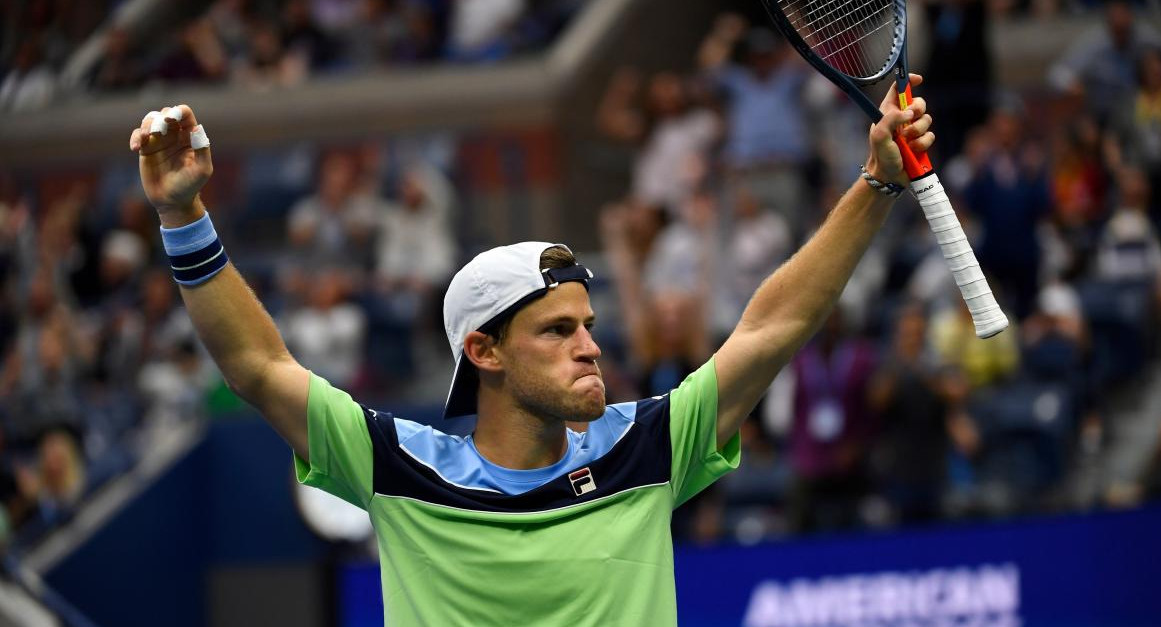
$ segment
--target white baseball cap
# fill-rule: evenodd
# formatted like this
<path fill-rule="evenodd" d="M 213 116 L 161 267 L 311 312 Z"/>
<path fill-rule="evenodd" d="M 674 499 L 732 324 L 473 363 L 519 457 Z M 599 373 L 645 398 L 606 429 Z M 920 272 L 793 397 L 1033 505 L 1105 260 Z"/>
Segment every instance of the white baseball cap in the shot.
<path fill-rule="evenodd" d="M 445 295 L 443 314 L 445 330 L 456 365 L 444 412 L 446 418 L 475 414 L 478 388 L 478 377 L 475 368 L 464 354 L 465 339 L 471 331 L 491 331 L 493 326 L 508 318 L 526 305 L 546 294 L 561 283 L 580 280 L 588 289 L 588 280 L 594 275 L 580 264 L 560 269 L 540 269 L 541 254 L 548 248 L 559 247 L 569 250 L 566 245 L 541 242 L 524 242 L 494 248 L 479 254 L 469 262 L 453 277 Z"/>

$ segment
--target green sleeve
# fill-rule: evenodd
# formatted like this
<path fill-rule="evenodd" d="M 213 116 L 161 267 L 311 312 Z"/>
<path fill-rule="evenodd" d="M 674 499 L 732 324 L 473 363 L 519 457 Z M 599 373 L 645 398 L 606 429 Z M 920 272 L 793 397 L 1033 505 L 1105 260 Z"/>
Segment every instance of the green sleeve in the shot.
<path fill-rule="evenodd" d="M 327 381 L 311 373 L 307 414 L 308 430 L 309 464 L 295 454 L 294 458 L 296 477 L 300 483 L 319 488 L 366 510 L 372 496 L 373 451 L 363 410 L 348 394 L 331 386 Z"/>
<path fill-rule="evenodd" d="M 670 394 L 670 429 L 672 453 L 671 483 L 676 505 L 681 504 L 739 465 L 741 457 L 739 434 L 735 434 L 719 452 L 716 440 L 718 393 L 716 369 L 712 357 L 707 363 L 690 375 Z"/>

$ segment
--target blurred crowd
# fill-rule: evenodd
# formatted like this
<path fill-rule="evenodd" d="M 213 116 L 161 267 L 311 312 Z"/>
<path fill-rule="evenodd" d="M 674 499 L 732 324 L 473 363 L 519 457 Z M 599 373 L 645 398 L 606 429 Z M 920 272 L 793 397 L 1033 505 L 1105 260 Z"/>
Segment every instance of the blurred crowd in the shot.
<path fill-rule="evenodd" d="M 1161 37 L 1135 18 L 1131 4 L 1112 1 L 1093 14 L 1104 19 L 1060 54 L 1041 90 L 1016 95 L 997 88 L 988 56 L 988 29 L 995 6 L 975 1 L 922 4 L 932 35 L 923 93 L 932 104 L 942 178 L 1013 328 L 992 339 L 980 342 L 928 226 L 912 200 L 902 200 L 821 330 L 782 373 L 743 431 L 746 463 L 676 516 L 676 532 L 687 540 L 747 542 L 784 534 L 880 527 L 945 519 L 1134 505 L 1156 490 L 1161 401 L 1156 333 L 1161 265 L 1161 172 L 1154 145 L 1161 137 Z M 643 74 L 624 67 L 610 81 L 596 121 L 608 138 L 636 147 L 631 190 L 601 214 L 603 242 L 623 310 L 625 342 L 611 345 L 625 367 L 618 391 L 626 396 L 664 393 L 705 360 L 728 334 L 757 285 L 815 231 L 865 159 L 867 122 L 841 92 L 811 70 L 777 34 L 738 15 L 720 15 L 700 47 L 696 72 Z"/>
<path fill-rule="evenodd" d="M 1062 10 L 1063 2 L 932 2 L 920 6 L 933 34 L 922 93 L 933 104 L 940 174 L 1013 327 L 993 340 L 979 341 L 921 212 L 904 197 L 815 339 L 796 356 L 743 427 L 744 465 L 674 517 L 681 540 L 748 542 L 790 534 L 1135 504 L 1157 493 L 1161 387 L 1156 334 L 1161 256 L 1161 38 L 1120 2 L 1095 11 L 1091 33 L 1062 49 L 1041 90 L 1020 95 L 997 89 L 986 41 L 996 12 Z M 612 74 L 592 123 L 634 159 L 625 196 L 597 211 L 602 250 L 579 254 L 607 272 L 593 284 L 593 296 L 617 307 L 597 328 L 611 402 L 664 393 L 709 357 L 734 326 L 754 289 L 816 230 L 866 158 L 867 121 L 839 91 L 811 71 L 776 33 L 729 12 L 710 24 L 692 71 L 651 73 L 624 66 Z M 36 187 L 0 172 L 0 536 L 27 545 L 76 512 L 78 504 L 147 453 L 157 433 L 239 408 L 194 336 L 164 262 L 154 218 L 130 163 Z M 309 368 L 372 405 L 404 401 L 439 407 L 450 367 L 440 317 L 441 297 L 451 274 L 472 251 L 454 226 L 468 202 L 456 176 L 455 140 L 435 137 L 215 155 L 217 175 L 205 194 L 233 258 L 276 319 L 291 351 Z M 490 60 L 535 47 L 530 41 L 555 29 L 525 29 L 528 19 L 566 15 L 577 2 L 218 2 L 172 43 L 179 48 L 147 60 L 109 30 L 109 44 L 127 51 L 104 56 L 91 86 L 102 91 L 133 88 L 166 75 L 184 80 L 279 82 L 279 76 L 423 59 Z M 49 19 L 53 2 L 2 3 L 5 24 L 40 24 L 29 62 L 6 30 L 3 108 L 39 62 L 48 68 L 102 21 L 72 26 Z M 499 30 L 456 35 L 456 11 L 469 5 L 507 16 Z"/>
<path fill-rule="evenodd" d="M 434 62 L 489 63 L 540 50 L 556 37 L 584 0 L 215 0 L 191 18 L 182 17 L 179 6 L 166 9 L 175 15 L 157 21 L 168 26 L 144 29 L 127 20 L 116 20 L 121 3 L 108 0 L 77 2 L 70 0 L 10 0 L 0 4 L 0 111 L 33 110 L 57 101 L 98 93 L 132 92 L 147 87 L 220 84 L 261 90 L 297 84 L 312 76 L 349 75 L 374 68 L 415 66 Z M 84 54 L 86 43 L 96 46 L 98 54 Z"/>
<path fill-rule="evenodd" d="M 154 216 L 130 164 L 112 168 L 96 180 L 58 181 L 33 192 L 20 189 L 10 177 L 0 177 L 0 271 L 4 297 L 0 303 L 0 487 L 0 524 L 0 543 L 13 535 L 25 546 L 74 512 L 79 499 L 140 461 L 167 431 L 217 416 L 229 416 L 241 407 L 201 347 L 167 270 Z M 265 211 L 232 216 L 230 202 L 212 203 L 222 237 L 240 243 L 232 257 L 260 293 L 294 355 L 307 367 L 341 387 L 380 399 L 398 393 L 417 376 L 415 345 L 430 354 L 432 342 L 446 353 L 438 319 L 443 290 L 461 255 L 451 227 L 457 193 L 435 159 L 382 159 L 382 144 L 317 149 L 281 158 L 254 156 L 241 198 L 255 198 L 267 192 L 260 166 L 306 170 L 305 185 L 282 189 L 283 202 L 266 195 Z M 288 166 L 302 158 L 307 165 Z"/>

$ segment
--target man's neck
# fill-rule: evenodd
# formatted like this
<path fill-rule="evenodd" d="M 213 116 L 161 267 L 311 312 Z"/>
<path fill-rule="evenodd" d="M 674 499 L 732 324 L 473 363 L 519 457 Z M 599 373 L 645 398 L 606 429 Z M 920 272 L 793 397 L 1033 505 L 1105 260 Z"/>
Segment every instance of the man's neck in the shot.
<path fill-rule="evenodd" d="M 567 430 L 563 422 L 534 416 L 523 410 L 511 408 L 489 410 L 481 407 L 473 437 L 476 448 L 485 459 L 501 467 L 517 470 L 523 470 L 547 467 L 561 460 L 567 452 Z"/>

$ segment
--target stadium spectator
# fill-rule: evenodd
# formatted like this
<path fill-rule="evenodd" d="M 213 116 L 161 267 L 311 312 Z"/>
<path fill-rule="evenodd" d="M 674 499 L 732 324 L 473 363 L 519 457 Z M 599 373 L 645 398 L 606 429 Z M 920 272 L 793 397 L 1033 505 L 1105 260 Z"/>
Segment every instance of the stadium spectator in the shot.
<path fill-rule="evenodd" d="M 308 0 L 289 0 L 282 6 L 282 47 L 297 57 L 306 59 L 312 72 L 328 69 L 336 63 L 340 45 L 335 38 L 346 40 L 361 21 L 358 13 L 346 15 L 351 7 L 358 8 L 363 2 L 312 2 Z M 332 15 L 331 7 L 342 9 L 342 15 Z"/>
<path fill-rule="evenodd" d="M 288 347 L 306 367 L 330 380 L 341 381 L 344 386 L 353 387 L 363 366 L 367 323 L 364 311 L 348 300 L 351 290 L 349 279 L 336 270 L 316 270 L 307 273 L 304 303 L 283 315 L 281 326 Z"/>
<path fill-rule="evenodd" d="M 1038 293 L 1036 311 L 1021 325 L 1022 355 L 1022 368 L 1025 374 L 1039 381 L 1054 381 L 1068 384 L 1075 393 L 1078 401 L 1083 401 L 1084 383 L 1080 378 L 1083 372 L 1088 340 L 1087 331 L 1079 296 L 1070 284 L 1060 280 L 1054 280 L 1044 285 Z"/>
<path fill-rule="evenodd" d="M 436 3 L 410 1 L 402 3 L 398 10 L 402 21 L 402 32 L 398 41 L 391 47 L 391 61 L 402 64 L 431 61 L 441 57 L 443 44 L 441 22 L 442 16 Z"/>
<path fill-rule="evenodd" d="M 926 72 L 929 76 L 923 87 L 924 96 L 933 102 L 940 103 L 940 132 L 939 153 L 948 157 L 961 153 L 967 132 L 984 123 L 990 112 L 993 88 L 993 56 L 989 41 L 991 26 L 989 15 L 996 3 L 983 0 L 955 0 L 942 2 L 925 2 L 921 4 L 931 36 L 931 42 L 927 54 Z"/>
<path fill-rule="evenodd" d="M 713 111 L 693 103 L 687 87 L 680 76 L 672 72 L 661 72 L 649 78 L 643 106 L 638 106 L 641 77 L 633 68 L 621 68 L 614 75 L 598 109 L 597 125 L 607 137 L 639 146 L 634 162 L 630 201 L 677 214 L 685 201 L 709 171 L 709 150 L 721 132 L 721 122 Z"/>
<path fill-rule="evenodd" d="M 56 74 L 44 59 L 41 40 L 38 36 L 32 35 L 22 39 L 12 64 L 0 85 L 0 111 L 20 112 L 44 108 L 53 100 L 56 90 Z"/>
<path fill-rule="evenodd" d="M 720 252 L 720 269 L 717 273 L 719 289 L 715 290 L 715 305 L 712 312 L 713 333 L 716 338 L 724 337 L 737 322 L 750 297 L 765 278 L 791 255 L 795 241 L 788 223 L 782 215 L 761 205 L 759 200 L 743 186 L 725 195 L 732 198 L 733 219 L 729 224 L 725 242 Z"/>
<path fill-rule="evenodd" d="M 28 250 L 33 246 L 33 219 L 25 201 L 15 199 L 10 201 L 0 200 L 0 354 L 6 353 L 17 328 L 17 316 L 14 294 L 21 277 L 19 273 L 24 259 L 30 256 Z"/>
<path fill-rule="evenodd" d="M 941 499 L 946 517 L 955 518 L 974 514 L 980 510 L 982 500 L 979 476 L 979 462 L 985 450 L 984 438 L 977 420 L 972 413 L 970 404 L 973 388 L 963 371 L 955 367 L 941 366 L 939 372 L 943 397 L 947 405 L 947 431 L 951 446 L 948 451 L 946 487 Z"/>
<path fill-rule="evenodd" d="M 565 27 L 571 18 L 587 4 L 586 0 L 543 0 L 530 3 L 515 27 L 515 49 L 517 53 L 543 49 L 555 39 Z"/>
<path fill-rule="evenodd" d="M 73 314 L 58 296 L 58 290 L 48 270 L 40 269 L 29 278 L 23 299 L 17 331 L 0 372 L 0 396 L 7 399 L 8 434 L 17 437 L 27 437 L 48 425 L 57 424 L 77 424 L 83 416 L 78 393 L 80 379 L 91 352 Z"/>
<path fill-rule="evenodd" d="M 37 494 L 40 486 L 36 469 L 13 459 L 13 451 L 6 445 L 0 452 L 0 553 L 6 552 L 10 543 L 20 539 L 18 531 L 36 514 Z"/>
<path fill-rule="evenodd" d="M 1097 226 L 1105 220 L 1107 209 L 1107 196 L 1110 188 L 1099 128 L 1093 118 L 1087 115 L 1079 115 L 1062 132 L 1057 134 L 1052 176 L 1052 185 L 1055 221 L 1060 228 L 1073 233 L 1071 239 L 1083 248 L 1090 248 Z"/>
<path fill-rule="evenodd" d="M 144 83 L 146 72 L 141 59 L 141 53 L 135 46 L 131 35 L 125 28 L 114 25 L 104 35 L 104 51 L 90 73 L 90 83 L 92 90 L 100 92 L 121 92 L 138 88 Z"/>
<path fill-rule="evenodd" d="M 135 282 L 136 292 L 133 297 L 117 306 L 108 306 L 101 317 L 105 326 L 100 330 L 97 370 L 93 375 L 108 385 L 116 385 L 137 380 L 142 367 L 168 359 L 178 343 L 192 338 L 192 331 L 187 318 L 176 306 L 174 289 L 170 278 L 157 270 L 145 270 L 140 281 Z"/>
<path fill-rule="evenodd" d="M 390 290 L 405 287 L 425 294 L 449 277 L 458 258 L 458 252 L 450 228 L 455 212 L 455 193 L 446 177 L 432 166 L 418 165 L 410 168 L 401 177 L 396 201 L 384 203 L 377 254 L 377 275 Z"/>
<path fill-rule="evenodd" d="M 141 422 L 146 434 L 163 431 L 176 423 L 188 422 L 205 418 L 207 413 L 207 394 L 219 377 L 216 371 L 199 349 L 192 336 L 192 325 L 191 334 L 181 339 L 174 345 L 160 352 L 157 358 L 144 365 L 135 383 L 144 406 Z"/>
<path fill-rule="evenodd" d="M 85 219 L 91 200 L 89 187 L 82 183 L 64 188 L 64 193 L 52 198 L 43 198 L 35 235 L 34 256 L 23 259 L 21 268 L 27 272 L 39 267 L 51 273 L 63 300 L 71 306 L 79 295 L 93 296 L 82 301 L 84 305 L 90 305 L 100 298 L 100 266 L 101 234 L 90 228 Z"/>
<path fill-rule="evenodd" d="M 359 7 L 359 18 L 348 32 L 344 43 L 345 55 L 353 68 L 366 68 L 392 64 L 395 59 L 396 49 L 401 44 L 407 28 L 406 17 L 404 11 L 395 9 L 388 0 L 364 0 Z"/>
<path fill-rule="evenodd" d="M 642 279 L 644 288 L 654 294 L 666 291 L 683 292 L 691 294 L 702 293 L 713 279 L 717 232 L 720 225 L 719 204 L 715 194 L 709 190 L 698 190 L 680 208 L 680 218 L 666 225 L 658 235 L 645 260 Z"/>
<path fill-rule="evenodd" d="M 233 59 L 245 53 L 248 46 L 248 32 L 247 23 L 258 18 L 257 14 L 258 8 L 245 0 L 215 0 L 204 14 L 205 19 L 209 21 L 217 37 L 222 43 L 228 57 Z"/>
<path fill-rule="evenodd" d="M 602 240 L 621 308 L 620 313 L 631 365 L 639 395 L 664 394 L 678 383 L 711 353 L 705 308 L 712 272 L 708 257 L 713 252 L 707 245 L 714 237 L 716 202 L 708 193 L 702 192 L 687 201 L 685 219 L 667 226 L 657 237 L 644 259 L 635 258 L 634 243 L 630 240 L 635 211 L 630 207 L 606 208 L 601 217 Z"/>
<path fill-rule="evenodd" d="M 940 366 L 962 374 L 972 390 L 1007 380 L 1019 371 L 1019 345 L 1017 333 L 1001 333 L 988 342 L 976 342 L 975 329 L 969 311 L 961 299 L 955 307 L 946 309 L 934 314 L 930 326 L 930 339 Z"/>
<path fill-rule="evenodd" d="M 10 461 L 8 451 L 0 447 L 0 554 L 6 553 L 15 529 L 23 521 L 24 511 L 27 507 L 26 500 L 21 493 L 15 470 Z"/>
<path fill-rule="evenodd" d="M 1051 280 L 1041 288 L 1036 312 L 1025 321 L 1021 328 L 1022 352 L 1022 368 L 1027 379 L 1038 382 L 1061 385 L 1080 420 L 1078 449 L 1084 454 L 1096 453 L 1104 439 L 1105 425 L 1104 406 L 1097 397 L 1098 391 L 1086 371 L 1091 361 L 1091 338 L 1078 293 L 1071 284 L 1061 280 Z"/>
<path fill-rule="evenodd" d="M 47 431 L 40 439 L 38 460 L 40 473 L 39 482 L 40 487 L 37 508 L 37 516 L 47 526 L 53 526 L 69 518 L 74 514 L 87 487 L 85 461 L 79 439 L 68 429 L 54 428 Z"/>
<path fill-rule="evenodd" d="M 1147 374 L 1147 364 L 1156 358 L 1155 340 L 1161 290 L 1161 243 L 1146 215 L 1149 193 L 1148 182 L 1140 170 L 1124 166 L 1118 174 L 1119 201 L 1118 208 L 1104 226 L 1097 240 L 1089 281 L 1084 286 L 1087 294 L 1086 305 L 1094 322 L 1092 367 L 1088 373 L 1090 382 L 1100 391 L 1107 392 Z"/>
<path fill-rule="evenodd" d="M 1135 17 L 1132 4 L 1126 0 L 1110 0 L 1105 5 L 1105 24 L 1093 27 L 1071 45 L 1062 57 L 1049 69 L 1048 82 L 1063 94 L 1082 100 L 1084 109 L 1093 115 L 1099 123 L 1105 124 L 1117 103 L 1130 100 L 1135 83 L 1137 59 L 1144 49 L 1161 47 L 1161 35 L 1152 26 Z"/>
<path fill-rule="evenodd" d="M 1151 189 L 1161 189 L 1161 50 L 1150 48 L 1143 51 L 1138 60 L 1136 92 L 1133 97 L 1120 104 L 1113 118 L 1111 131 L 1105 141 L 1106 150 L 1110 157 L 1110 167 L 1126 165 L 1142 169 L 1146 175 Z M 1161 194 L 1151 194 L 1148 210 L 1148 214 L 1155 229 L 1161 227 Z"/>
<path fill-rule="evenodd" d="M 287 5 L 297 5 L 293 11 L 304 15 L 304 21 L 308 20 L 316 24 L 319 29 L 332 33 L 342 33 L 354 25 L 360 17 L 360 0 L 288 0 Z"/>
<path fill-rule="evenodd" d="M 807 192 L 804 170 L 812 161 L 815 149 L 808 131 L 808 111 L 803 98 L 803 87 L 809 76 L 807 68 L 783 39 L 765 27 L 749 28 L 739 15 L 727 14 L 719 18 L 699 50 L 699 62 L 703 75 L 716 92 L 724 98 L 728 126 L 723 153 L 724 163 L 732 178 L 747 186 L 763 203 L 784 214 L 797 230 L 803 226 L 812 199 Z M 737 65 L 730 61 L 735 47 L 744 42 L 745 64 Z"/>
<path fill-rule="evenodd" d="M 288 219 L 288 241 L 301 255 L 300 260 L 304 266 L 321 267 L 338 267 L 357 272 L 371 267 L 374 240 L 382 211 L 382 200 L 376 196 L 362 192 L 360 188 L 359 169 L 354 156 L 337 150 L 324 156 L 320 163 L 315 193 L 299 201 L 290 211 Z"/>
<path fill-rule="evenodd" d="M 114 223 L 113 228 L 135 235 L 145 248 L 144 253 L 146 261 L 159 259 L 164 254 L 156 238 L 156 225 L 152 217 L 149 213 L 149 206 L 139 186 L 133 185 L 122 192 L 119 197 L 115 208 Z M 97 216 L 90 216 L 89 222 L 99 222 Z"/>
<path fill-rule="evenodd" d="M 115 309 L 131 304 L 135 299 L 138 288 L 138 278 L 149 260 L 146 254 L 146 244 L 135 234 L 125 230 L 116 229 L 106 233 L 101 248 L 100 274 L 103 297 L 103 306 Z"/>
<path fill-rule="evenodd" d="M 414 371 L 415 342 L 425 339 L 432 326 L 424 323 L 438 318 L 435 314 L 440 308 L 439 295 L 452 273 L 459 258 L 459 250 L 450 226 L 456 209 L 454 191 L 444 175 L 432 166 L 416 165 L 406 171 L 399 182 L 397 198 L 383 206 L 377 247 L 374 283 L 367 302 L 368 324 L 368 360 L 371 366 L 395 378 L 405 378 Z"/>
<path fill-rule="evenodd" d="M 871 465 L 880 492 L 891 506 L 893 521 L 904 523 L 927 522 L 940 517 L 949 446 L 949 413 L 942 377 L 927 342 L 927 317 L 922 305 L 909 303 L 903 305 L 896 314 L 891 343 L 874 374 L 869 385 L 868 405 L 879 417 L 881 430 L 874 443 L 871 456 Z"/>
<path fill-rule="evenodd" d="M 226 51 L 209 20 L 204 18 L 194 20 L 183 27 L 177 42 L 177 47 L 161 60 L 152 75 L 163 82 L 171 84 L 196 83 L 211 83 L 222 82 L 227 78 L 229 69 Z"/>
<path fill-rule="evenodd" d="M 794 476 L 790 502 L 791 528 L 798 533 L 838 530 L 858 526 L 862 521 L 859 510 L 864 498 L 870 494 L 866 463 L 875 428 L 875 420 L 868 401 L 869 386 L 876 362 L 875 351 L 870 344 L 847 328 L 841 306 L 832 312 L 814 339 L 799 352 L 788 367 L 794 369 L 793 415 L 789 436 L 789 454 Z"/>
<path fill-rule="evenodd" d="M 1095 276 L 1100 280 L 1114 282 L 1130 282 L 1148 286 L 1152 290 L 1161 276 L 1161 245 L 1156 231 L 1148 217 L 1148 208 L 1150 195 L 1149 182 L 1142 170 L 1126 167 L 1120 171 L 1117 178 L 1119 194 L 1119 203 L 1104 227 L 1097 242 L 1095 258 Z"/>
<path fill-rule="evenodd" d="M 295 85 L 304 81 L 309 73 L 310 63 L 309 55 L 301 50 L 289 50 L 284 47 L 280 25 L 276 21 L 259 19 L 252 22 L 249 26 L 248 48 L 246 54 L 234 64 L 232 71 L 232 81 L 252 89 L 264 90 Z"/>
<path fill-rule="evenodd" d="M 172 352 L 178 345 L 193 338 L 193 329 L 187 317 L 179 306 L 176 290 L 170 277 L 155 268 L 146 272 L 142 280 L 139 300 L 140 314 L 142 322 L 144 343 L 142 351 L 143 359 L 146 363 L 160 359 Z"/>
<path fill-rule="evenodd" d="M 514 51 L 513 30 L 527 6 L 526 0 L 450 0 L 450 23 L 448 29 L 447 55 L 450 59 L 466 62 L 482 62 L 498 60 L 508 56 Z"/>
<path fill-rule="evenodd" d="M 982 233 L 975 252 L 994 289 L 999 290 L 1001 299 L 1018 318 L 1028 315 L 1038 282 L 1040 261 L 1040 249 L 1037 233 L 1038 224 L 1050 214 L 1052 207 L 1048 175 L 1043 152 L 1035 142 L 1025 136 L 1027 118 L 1022 103 L 1007 101 L 995 109 L 979 140 L 983 145 L 972 153 L 975 160 L 963 194 L 966 207 L 978 218 Z"/>

